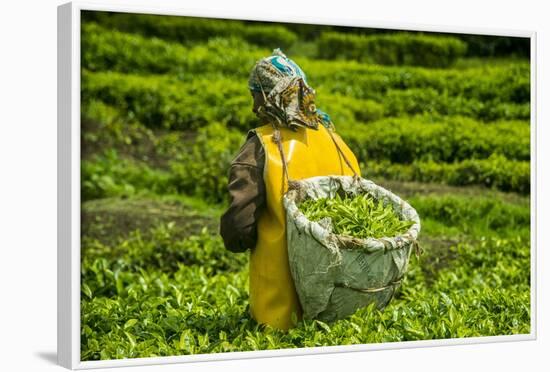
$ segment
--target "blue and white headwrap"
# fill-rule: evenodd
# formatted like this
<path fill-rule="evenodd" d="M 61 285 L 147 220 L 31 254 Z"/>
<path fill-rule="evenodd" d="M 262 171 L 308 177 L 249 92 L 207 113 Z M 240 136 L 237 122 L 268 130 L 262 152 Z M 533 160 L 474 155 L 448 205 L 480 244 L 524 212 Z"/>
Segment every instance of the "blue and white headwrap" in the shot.
<path fill-rule="evenodd" d="M 251 72 L 248 84 L 250 90 L 254 92 L 261 92 L 265 98 L 265 103 L 260 109 L 259 115 L 266 117 L 278 126 L 288 127 L 292 129 L 299 127 L 307 127 L 315 129 L 321 124 L 328 128 L 335 129 L 328 115 L 315 107 L 315 91 L 308 85 L 306 76 L 302 69 L 292 60 L 287 57 L 280 49 L 275 49 L 272 55 L 258 61 Z"/>
<path fill-rule="evenodd" d="M 255 65 L 249 80 L 249 89 L 256 92 L 261 92 L 263 87 L 264 93 L 269 93 L 275 86 L 283 77 L 293 77 L 297 76 L 302 78 L 307 85 L 307 82 L 305 74 L 299 66 L 293 61 L 284 55 L 281 50 L 278 48 L 273 51 L 273 55 L 262 59 Z"/>

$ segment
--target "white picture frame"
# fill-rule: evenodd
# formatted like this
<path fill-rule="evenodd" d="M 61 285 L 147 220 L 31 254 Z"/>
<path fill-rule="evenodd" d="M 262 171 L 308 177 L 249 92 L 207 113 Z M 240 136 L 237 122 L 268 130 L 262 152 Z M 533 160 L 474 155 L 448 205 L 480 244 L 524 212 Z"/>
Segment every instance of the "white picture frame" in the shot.
<path fill-rule="evenodd" d="M 264 14 L 231 14 L 209 11 L 127 5 L 74 1 L 58 7 L 58 203 L 58 320 L 58 363 L 68 369 L 83 369 L 224 360 L 233 359 L 256 358 L 394 349 L 533 340 L 537 338 L 536 264 L 537 242 L 536 220 L 537 216 L 536 133 L 536 31 L 526 31 L 461 28 L 424 25 L 371 22 L 367 20 L 317 19 L 297 16 L 277 17 Z M 406 30 L 525 37 L 531 39 L 531 252 L 531 333 L 524 335 L 516 335 L 402 342 L 375 344 L 319 347 L 303 349 L 290 349 L 146 358 L 95 361 L 80 361 L 80 14 L 82 10 L 156 14 L 264 21 L 307 23 Z"/>

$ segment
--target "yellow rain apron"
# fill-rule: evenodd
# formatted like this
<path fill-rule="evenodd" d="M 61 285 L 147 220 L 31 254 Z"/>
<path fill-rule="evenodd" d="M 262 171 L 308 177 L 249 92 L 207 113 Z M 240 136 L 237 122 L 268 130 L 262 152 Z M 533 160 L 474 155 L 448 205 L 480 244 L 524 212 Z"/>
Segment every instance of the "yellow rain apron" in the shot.
<path fill-rule="evenodd" d="M 277 145 L 272 138 L 275 129 L 270 125 L 264 125 L 253 130 L 259 138 L 265 151 L 265 163 L 263 177 L 266 189 L 266 208 L 259 219 L 257 229 L 258 236 L 256 245 L 250 255 L 250 272 L 249 293 L 250 313 L 256 321 L 281 329 L 286 330 L 292 327 L 292 313 L 296 313 L 296 320 L 301 319 L 302 311 L 291 274 L 288 259 L 284 208 L 282 203 L 283 189 L 287 191 L 287 181 L 284 176 L 282 159 Z M 318 130 L 301 127 L 295 132 L 287 128 L 280 128 L 282 148 L 287 163 L 289 179 L 296 180 L 317 176 L 332 175 L 353 175 L 352 171 L 346 164 L 336 147 L 328 131 L 323 125 L 319 125 Z M 353 153 L 338 135 L 333 132 L 334 139 L 359 176 L 360 174 L 358 163 Z"/>

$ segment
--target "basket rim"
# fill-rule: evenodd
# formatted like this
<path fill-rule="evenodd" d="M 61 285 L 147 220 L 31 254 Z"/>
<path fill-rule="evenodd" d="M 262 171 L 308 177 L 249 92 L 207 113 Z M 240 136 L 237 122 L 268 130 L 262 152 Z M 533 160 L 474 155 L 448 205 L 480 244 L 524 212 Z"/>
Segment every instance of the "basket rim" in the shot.
<path fill-rule="evenodd" d="M 338 242 L 338 248 L 342 250 L 365 250 L 371 252 L 382 250 L 387 251 L 407 248 L 410 244 L 418 244 L 417 241 L 421 226 L 420 219 L 416 210 L 407 202 L 392 192 L 363 177 L 355 178 L 353 176 L 333 175 L 317 176 L 294 181 L 294 187 L 286 192 L 283 196 L 283 202 L 286 212 L 292 214 L 294 218 L 303 218 L 310 224 L 314 225 L 318 228 L 324 230 L 328 239 Z M 305 191 L 310 187 L 323 179 L 328 179 L 330 183 L 338 186 L 338 189 L 344 189 L 344 186 L 353 184 L 358 181 L 365 192 L 369 192 L 375 198 L 380 199 L 380 195 L 373 194 L 371 189 L 377 190 L 382 197 L 400 205 L 401 209 L 400 216 L 415 223 L 404 233 L 390 237 L 372 238 L 359 238 L 348 235 L 338 234 L 328 230 L 316 221 L 309 220 L 300 210 L 296 203 L 296 199 L 299 193 Z M 411 215 L 405 217 L 405 211 Z"/>

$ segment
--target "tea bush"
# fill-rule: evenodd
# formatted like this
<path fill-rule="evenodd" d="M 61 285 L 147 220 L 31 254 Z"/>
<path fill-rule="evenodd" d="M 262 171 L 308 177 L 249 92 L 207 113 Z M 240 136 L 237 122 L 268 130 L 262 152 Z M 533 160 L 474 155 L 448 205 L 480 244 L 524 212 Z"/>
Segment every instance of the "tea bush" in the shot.
<path fill-rule="evenodd" d="M 414 196 L 408 200 L 423 218 L 430 219 L 446 225 L 459 227 L 464 232 L 470 232 L 480 229 L 484 231 L 497 231 L 501 234 L 506 234 L 506 230 L 512 230 L 511 236 L 517 235 L 517 230 L 523 228 L 529 228 L 530 224 L 530 213 L 528 203 L 523 203 L 515 204 L 504 202 L 498 198 L 491 198 L 475 196 L 444 195 L 440 197 L 428 196 Z"/>
<path fill-rule="evenodd" d="M 421 114 L 456 115 L 467 116 L 485 121 L 492 121 L 500 119 L 521 119 L 528 120 L 530 117 L 530 105 L 527 103 L 518 103 L 502 102 L 500 98 L 483 101 L 460 95 L 451 95 L 446 91 L 441 92 L 431 88 L 420 89 L 414 88 L 406 90 L 389 90 L 386 96 L 383 100 L 384 104 L 384 114 L 387 116 L 403 116 Z"/>
<path fill-rule="evenodd" d="M 130 34 L 107 30 L 92 23 L 82 25 L 82 65 L 91 71 L 102 70 L 113 70 L 123 72 L 127 72 L 139 70 L 154 73 L 163 73 L 186 67 L 187 60 L 186 56 L 189 52 L 189 48 L 173 43 L 169 43 L 157 38 L 145 39 L 139 35 Z M 146 39 L 146 48 L 142 47 Z"/>
<path fill-rule="evenodd" d="M 136 34 L 128 33 L 107 29 L 95 23 L 85 23 L 82 28 L 82 66 L 90 71 L 108 71 L 139 74 L 157 74 L 168 73 L 183 77 L 195 73 L 212 73 L 237 74 L 243 78 L 249 75 L 248 66 L 254 63 L 269 51 L 252 46 L 241 39 L 225 35 L 211 38 L 204 43 L 192 45 L 185 45 L 156 38 L 146 37 Z"/>
<path fill-rule="evenodd" d="M 86 200 L 117 196 L 127 197 L 143 193 L 169 194 L 177 192 L 201 197 L 210 202 L 218 202 L 225 201 L 227 197 L 227 181 L 230 163 L 243 142 L 242 134 L 235 132 L 227 131 L 220 123 L 214 123 L 199 130 L 193 144 L 184 151 L 179 152 L 174 158 L 168 161 L 165 169 L 156 168 L 146 162 L 120 157 L 114 149 L 100 154 L 96 154 L 89 159 L 82 161 L 81 173 L 82 185 L 82 199 Z"/>
<path fill-rule="evenodd" d="M 87 266 L 82 272 L 83 278 L 90 274 L 90 280 L 86 282 L 89 288 L 93 288 L 97 292 L 106 284 L 93 281 L 98 279 L 95 271 L 102 260 L 108 258 L 113 261 L 112 267 L 116 270 L 123 270 L 133 272 L 138 272 L 144 268 L 159 270 L 168 273 L 178 272 L 180 266 L 205 266 L 211 273 L 240 271 L 247 261 L 245 255 L 236 255 L 225 249 L 222 240 L 214 238 L 211 231 L 204 227 L 200 234 L 190 236 L 182 240 L 173 240 L 174 233 L 179 227 L 173 221 L 166 224 L 160 224 L 152 229 L 150 237 L 146 238 L 139 230 L 134 231 L 124 240 L 125 244 L 117 245 L 113 247 L 107 246 L 96 240 L 92 239 L 86 240 L 83 245 Z"/>
<path fill-rule="evenodd" d="M 239 148 L 245 142 L 242 134 L 238 132 L 225 130 L 224 126 L 218 123 L 214 123 L 210 125 L 200 129 L 193 145 L 189 152 L 181 154 L 172 161 L 170 169 L 174 184 L 180 192 L 202 197 L 206 200 L 216 202 L 225 201 L 228 195 L 227 188 L 229 167 Z"/>
<path fill-rule="evenodd" d="M 380 119 L 384 116 L 384 106 L 380 103 L 373 100 L 365 99 L 358 99 L 340 94 L 335 94 L 320 90 L 317 95 L 316 100 L 317 106 L 329 112 L 332 122 L 337 126 L 349 124 L 357 122 L 368 122 Z"/>
<path fill-rule="evenodd" d="M 385 65 L 412 65 L 441 68 L 450 66 L 460 57 L 466 53 L 467 45 L 456 37 L 430 36 L 426 34 L 392 33 L 366 36 L 334 32 L 321 33 L 318 43 L 318 50 L 320 58 L 333 59 L 338 59 L 342 58 Z"/>
<path fill-rule="evenodd" d="M 190 82 L 182 82 L 168 76 L 145 76 L 103 72 L 94 73 L 83 70 L 82 77 L 82 101 L 97 99 L 121 109 L 129 118 L 134 118 L 150 128 L 159 128 L 185 130 L 196 129 L 213 122 L 223 122 L 229 126 L 245 129 L 250 129 L 258 125 L 258 121 L 252 112 L 252 105 L 250 95 L 245 85 L 229 79 L 203 79 L 197 78 Z"/>
<path fill-rule="evenodd" d="M 105 72 L 91 72 L 84 70 L 82 76 L 82 91 L 83 101 L 99 100 L 108 105 L 117 107 L 126 120 L 137 120 L 150 128 L 164 128 L 174 130 L 193 130 L 213 122 L 221 122 L 230 127 L 246 130 L 259 126 L 260 122 L 252 111 L 251 99 L 246 86 L 228 78 L 209 79 L 198 78 L 189 83 L 167 76 L 149 75 L 145 76 Z M 327 110 L 336 124 L 357 121 L 372 121 L 382 117 L 384 108 L 380 104 L 370 100 L 360 100 L 336 94 L 323 94 L 319 98 L 319 105 Z"/>
<path fill-rule="evenodd" d="M 530 42 L 529 38 L 497 36 L 479 35 L 467 34 L 458 34 L 457 37 L 466 42 L 468 46 L 466 56 L 488 57 L 504 56 L 508 58 L 513 57 L 525 59 L 530 58 Z"/>
<path fill-rule="evenodd" d="M 391 163 L 386 161 L 374 162 L 367 162 L 362 172 L 367 177 L 375 177 L 403 181 L 438 182 L 456 186 L 481 185 L 498 189 L 503 191 L 516 192 L 524 194 L 530 193 L 530 161 L 511 161 L 500 155 L 493 154 L 488 159 L 470 159 L 453 163 L 439 163 L 432 161 L 415 161 L 409 165 Z"/>
<path fill-rule="evenodd" d="M 193 17 L 142 15 L 119 13 L 99 12 L 87 13 L 84 17 L 85 22 L 95 22 L 105 27 L 117 29 L 122 31 L 156 37 L 174 41 L 185 44 L 191 44 L 208 40 L 214 35 L 234 36 L 242 38 L 250 43 L 271 48 L 275 45 L 285 48 L 291 45 L 297 40 L 297 36 L 291 31 L 282 26 L 262 24 L 253 22 L 244 22 L 236 20 L 221 20 Z"/>
<path fill-rule="evenodd" d="M 517 121 L 502 121 L 485 124 L 466 117 L 445 117 L 417 116 L 383 119 L 364 125 L 341 125 L 337 127 L 338 133 L 342 136 L 358 158 L 365 161 L 380 160 L 389 160 L 394 163 L 410 163 L 414 161 L 427 160 L 446 163 L 470 159 L 484 159 L 493 154 L 500 154 L 511 160 L 530 160 L 530 127 L 527 122 Z"/>
<path fill-rule="evenodd" d="M 168 193 L 174 193 L 178 190 L 174 187 L 171 174 L 157 169 L 153 169 L 142 163 L 120 158 L 115 150 L 105 151 L 104 156 L 95 156 L 90 160 L 83 160 L 81 163 L 81 195 L 83 201 L 100 198 L 117 196 L 124 197 L 132 196 L 144 191 L 161 194 Z"/>
<path fill-rule="evenodd" d="M 464 69 L 430 69 L 418 67 L 380 66 L 359 63 L 354 61 L 321 61 L 298 57 L 296 60 L 308 75 L 308 80 L 314 87 L 359 98 L 381 99 L 391 90 L 404 90 L 416 88 L 424 89 L 431 88 L 449 95 L 461 96 L 482 101 L 497 100 L 501 102 L 522 103 L 530 102 L 530 71 L 529 64 L 522 62 L 513 62 L 500 66 L 486 66 Z"/>
<path fill-rule="evenodd" d="M 156 133 L 114 106 L 107 105 L 103 102 L 94 99 L 81 103 L 81 159 L 88 160 L 95 155 L 102 155 L 106 149 L 115 151 L 138 160 L 149 160 L 151 156 L 160 154 L 167 135 Z M 178 144 L 171 144 L 172 150 L 177 152 Z"/>

